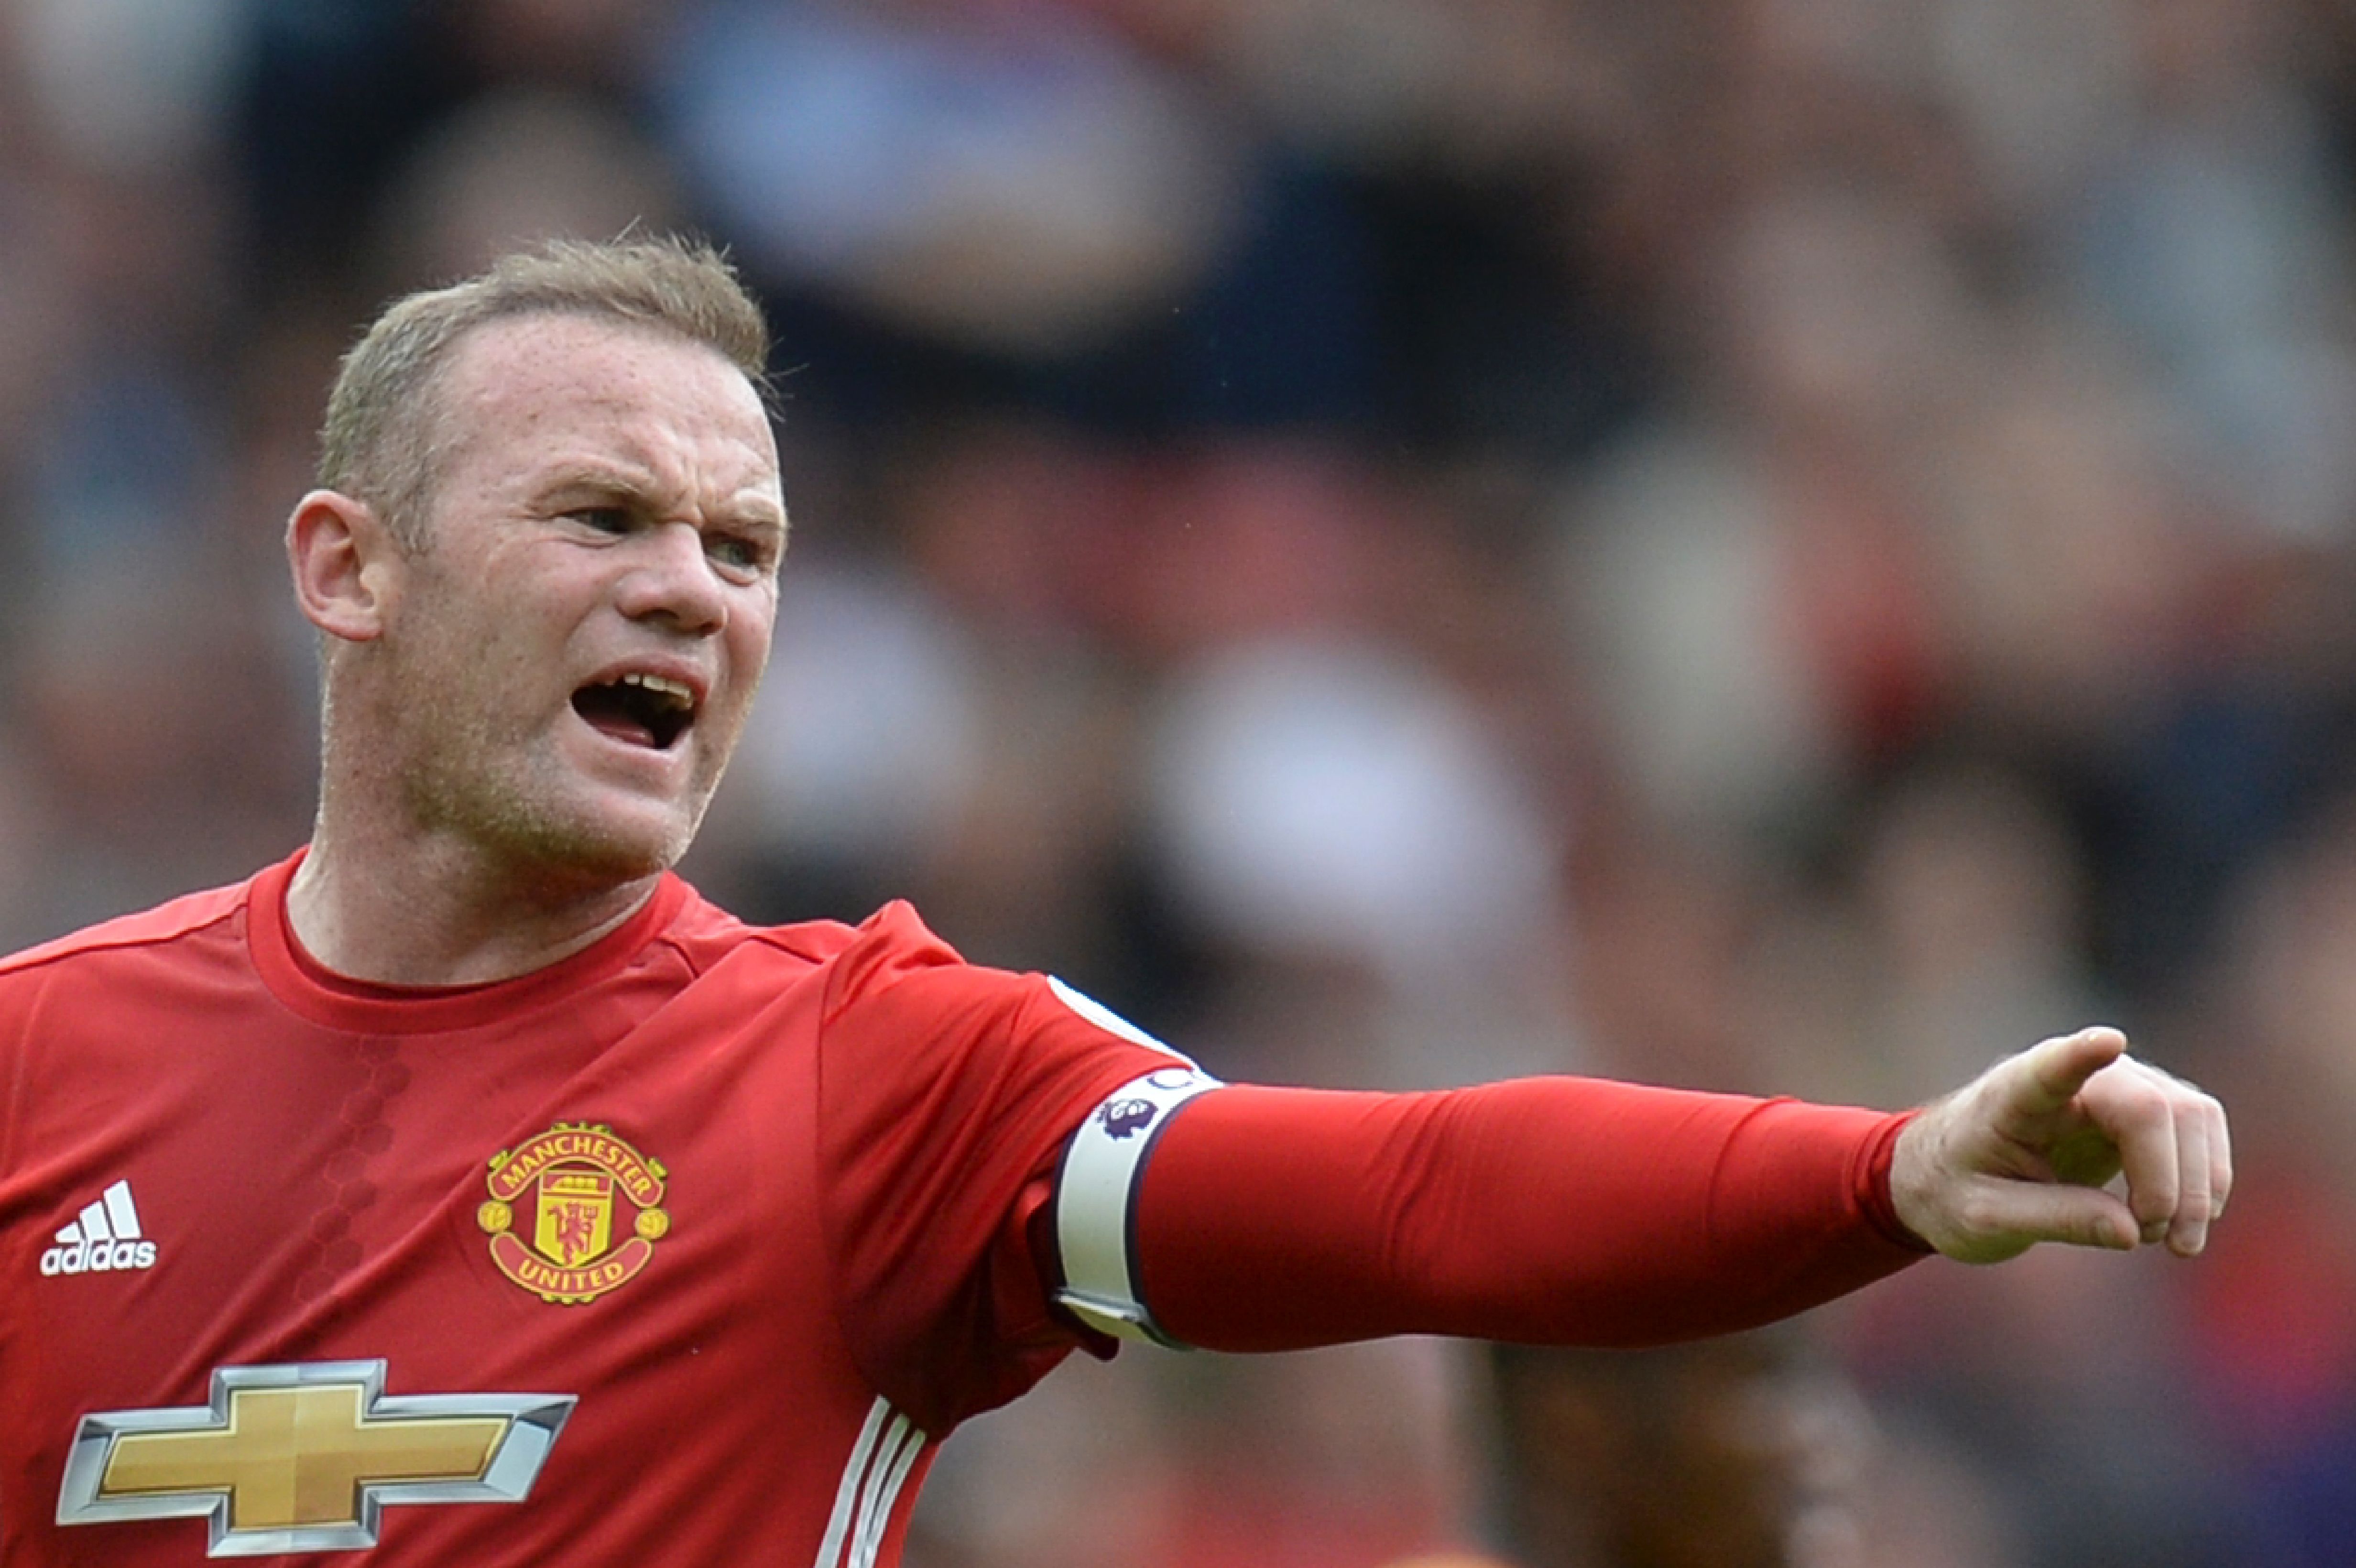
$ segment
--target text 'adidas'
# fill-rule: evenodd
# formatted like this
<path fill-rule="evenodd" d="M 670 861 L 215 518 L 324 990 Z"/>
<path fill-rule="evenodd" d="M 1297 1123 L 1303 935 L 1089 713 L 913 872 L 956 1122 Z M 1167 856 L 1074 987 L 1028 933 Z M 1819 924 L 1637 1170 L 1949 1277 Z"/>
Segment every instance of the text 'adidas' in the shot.
<path fill-rule="evenodd" d="M 99 1200 L 84 1207 L 76 1220 L 56 1232 L 57 1243 L 41 1253 L 39 1270 L 44 1276 L 151 1268 L 156 1261 L 156 1244 L 144 1238 L 127 1179 L 119 1179 L 105 1189 Z"/>

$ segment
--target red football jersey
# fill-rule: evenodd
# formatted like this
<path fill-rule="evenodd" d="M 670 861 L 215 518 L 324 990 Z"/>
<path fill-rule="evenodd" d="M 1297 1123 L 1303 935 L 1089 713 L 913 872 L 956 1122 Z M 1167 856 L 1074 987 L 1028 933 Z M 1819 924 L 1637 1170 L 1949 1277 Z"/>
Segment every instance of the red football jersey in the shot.
<path fill-rule="evenodd" d="M 966 966 L 899 904 L 860 926 L 746 927 L 671 877 L 628 924 L 555 967 L 495 985 L 433 992 L 370 987 L 326 974 L 292 942 L 284 910 L 293 859 L 240 886 L 190 897 L 0 963 L 0 1560 L 8 1564 L 187 1564 L 202 1557 L 366 1548 L 382 1564 L 890 1564 L 935 1442 L 959 1420 L 1018 1394 L 1076 1343 L 1049 1310 L 1028 1239 L 1065 1137 L 1108 1092 L 1173 1059 L 1088 1017 L 1052 981 Z"/>

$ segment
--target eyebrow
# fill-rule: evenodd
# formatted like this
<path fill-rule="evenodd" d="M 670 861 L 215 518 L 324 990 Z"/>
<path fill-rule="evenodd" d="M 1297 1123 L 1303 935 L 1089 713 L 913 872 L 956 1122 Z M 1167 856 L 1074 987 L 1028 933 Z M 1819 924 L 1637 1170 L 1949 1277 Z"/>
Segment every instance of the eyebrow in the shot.
<path fill-rule="evenodd" d="M 587 490 L 651 500 L 659 487 L 650 471 L 602 462 L 577 461 L 562 463 L 533 477 L 531 487 L 534 494 L 544 497 L 573 490 Z"/>
<path fill-rule="evenodd" d="M 644 508 L 657 511 L 662 485 L 645 469 L 593 460 L 558 466 L 533 486 L 533 495 L 543 503 L 570 492 L 589 493 L 629 500 Z M 748 487 L 730 496 L 733 524 L 785 535 L 789 526 L 786 510 L 756 487 Z M 742 499 L 749 499 L 751 510 L 741 509 Z"/>

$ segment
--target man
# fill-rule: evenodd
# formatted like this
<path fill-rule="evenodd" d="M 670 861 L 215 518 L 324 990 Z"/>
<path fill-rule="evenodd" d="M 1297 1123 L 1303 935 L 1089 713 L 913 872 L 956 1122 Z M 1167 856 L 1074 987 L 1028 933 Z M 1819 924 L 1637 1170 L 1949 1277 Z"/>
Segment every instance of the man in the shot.
<path fill-rule="evenodd" d="M 2043 1044 L 1913 1117 L 1553 1080 L 1410 1097 L 1227 1087 L 1057 981 L 968 967 L 896 904 L 863 924 L 747 929 L 672 877 L 737 737 L 768 646 L 787 521 L 758 379 L 767 347 L 757 311 L 708 251 L 648 243 L 552 249 L 392 306 L 347 357 L 326 418 L 321 478 L 287 528 L 294 590 L 326 655 L 322 804 L 309 848 L 249 880 L 81 933 L 0 965 L 0 1265 L 16 1271 L 0 1316 L 0 1562 L 143 1564 L 351 1549 L 387 1563 L 892 1563 L 934 1445 L 963 1418 L 1015 1396 L 1076 1345 L 1106 1353 L 1117 1336 L 1253 1349 L 1419 1329 L 1541 1341 L 1641 1342 L 1730 1329 L 1800 1309 L 1937 1250 L 1992 1261 L 2045 1239 L 2197 1253 L 2231 1180 L 2222 1112 L 2096 1029 Z M 2126 1197 L 2079 1187 L 2125 1167 Z"/>

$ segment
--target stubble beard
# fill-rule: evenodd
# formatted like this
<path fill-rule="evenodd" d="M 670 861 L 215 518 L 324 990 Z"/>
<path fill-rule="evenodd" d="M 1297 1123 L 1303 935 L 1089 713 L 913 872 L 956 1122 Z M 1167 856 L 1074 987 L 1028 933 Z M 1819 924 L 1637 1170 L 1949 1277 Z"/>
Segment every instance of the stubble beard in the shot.
<path fill-rule="evenodd" d="M 509 733 L 485 715 L 455 728 L 440 728 L 419 738 L 401 781 L 410 819 L 423 833 L 460 842 L 514 877 L 555 891 L 600 891 L 655 876 L 675 865 L 693 840 L 718 780 L 716 766 L 701 766 L 685 802 L 657 829 L 616 824 L 583 795 L 585 788 L 553 754 L 554 736 Z"/>
<path fill-rule="evenodd" d="M 683 857 L 700 826 L 727 755 L 726 746 L 700 759 L 684 800 L 649 826 L 641 811 L 621 823 L 595 797 L 598 785 L 580 776 L 562 756 L 562 727 L 575 721 L 570 712 L 519 713 L 500 706 L 494 670 L 530 658 L 506 646 L 499 628 L 428 624 L 379 655 L 389 659 L 379 714 L 395 736 L 395 789 L 410 830 L 459 848 L 467 858 L 550 898 L 592 894 L 658 875 Z M 424 575 L 420 592 L 440 593 L 444 586 Z"/>

